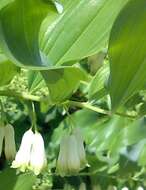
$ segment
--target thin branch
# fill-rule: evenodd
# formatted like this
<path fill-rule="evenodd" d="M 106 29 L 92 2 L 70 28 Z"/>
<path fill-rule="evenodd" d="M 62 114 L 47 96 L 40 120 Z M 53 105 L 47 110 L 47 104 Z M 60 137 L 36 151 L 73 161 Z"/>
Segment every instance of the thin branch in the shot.
<path fill-rule="evenodd" d="M 12 90 L 0 90 L 0 96 L 4 96 L 13 97 L 20 99 L 26 100 L 37 101 L 37 102 L 41 101 L 41 98 L 38 96 L 33 95 L 26 93 L 19 93 Z"/>
<path fill-rule="evenodd" d="M 111 112 L 107 110 L 105 110 L 96 106 L 93 106 L 87 102 L 81 102 L 71 101 L 67 101 L 66 103 L 72 106 L 83 108 L 85 108 L 96 112 L 99 113 L 110 116 L 112 115 L 112 112 Z M 127 117 L 133 119 L 137 118 L 137 116 L 135 116 L 123 113 L 117 112 L 113 113 L 120 116 Z"/>

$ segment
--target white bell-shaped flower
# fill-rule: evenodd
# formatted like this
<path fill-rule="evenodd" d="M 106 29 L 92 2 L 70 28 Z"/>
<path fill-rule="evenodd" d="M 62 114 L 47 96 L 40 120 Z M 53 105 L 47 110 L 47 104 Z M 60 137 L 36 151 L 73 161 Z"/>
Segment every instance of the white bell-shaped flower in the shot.
<path fill-rule="evenodd" d="M 5 154 L 7 160 L 11 160 L 15 158 L 16 152 L 15 137 L 14 129 L 12 125 L 8 124 L 4 127 L 5 135 L 5 146 L 4 150 Z"/>
<path fill-rule="evenodd" d="M 20 147 L 16 155 L 15 159 L 12 163 L 12 166 L 10 167 L 14 168 L 18 168 L 21 169 L 19 170 L 23 172 L 29 167 L 30 155 L 32 146 L 33 138 L 34 134 L 31 129 L 27 131 L 26 131 L 23 136 L 22 139 Z"/>
<path fill-rule="evenodd" d="M 79 187 L 79 190 L 86 190 L 86 184 L 82 182 Z"/>
<path fill-rule="evenodd" d="M 74 133 L 74 135 L 77 141 L 78 153 L 80 160 L 80 167 L 82 168 L 86 167 L 84 166 L 87 165 L 86 155 L 84 147 L 84 143 L 82 135 L 80 128 L 75 128 Z"/>
<path fill-rule="evenodd" d="M 46 159 L 44 143 L 43 139 L 40 133 L 36 132 L 35 134 L 30 128 L 23 136 L 22 141 L 19 149 L 16 155 L 15 159 L 12 163 L 12 168 L 19 168 L 19 170 L 23 172 L 27 170 L 26 169 L 31 170 L 37 175 L 46 167 L 47 163 L 47 159 Z"/>
<path fill-rule="evenodd" d="M 2 126 L 0 126 L 0 155 L 1 157 L 3 147 L 3 143 L 5 134 L 4 127 Z"/>
<path fill-rule="evenodd" d="M 87 162 L 86 160 L 86 156 L 83 143 L 83 139 L 79 130 L 75 130 L 72 135 L 66 135 L 61 139 L 59 156 L 57 162 L 57 171 L 62 177 L 66 175 L 71 175 L 76 174 L 82 169 L 86 166 Z"/>
<path fill-rule="evenodd" d="M 68 147 L 68 135 L 64 135 L 62 139 L 61 138 L 60 149 L 58 160 L 57 163 L 57 171 L 62 177 L 66 175 L 66 173 L 68 173 L 67 159 L 69 158 L 67 158 L 68 152 L 67 153 Z"/>
<path fill-rule="evenodd" d="M 77 138 L 73 135 L 72 135 L 68 137 L 68 145 L 67 154 L 68 152 L 67 159 L 68 157 L 67 162 L 69 174 L 75 174 L 79 172 L 80 168 L 80 158 L 78 152 L 78 147 L 76 139 Z"/>
<path fill-rule="evenodd" d="M 46 167 L 47 163 L 46 155 L 45 152 L 44 141 L 40 133 L 36 132 L 33 137 L 32 147 L 31 151 L 30 160 L 30 168 L 35 174 L 36 175 L 40 174 L 41 171 Z"/>

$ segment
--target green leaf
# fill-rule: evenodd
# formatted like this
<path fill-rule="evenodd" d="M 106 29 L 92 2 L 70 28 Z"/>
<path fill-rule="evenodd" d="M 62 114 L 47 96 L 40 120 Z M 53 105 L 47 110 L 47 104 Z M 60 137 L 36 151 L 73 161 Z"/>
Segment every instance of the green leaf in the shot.
<path fill-rule="evenodd" d="M 32 187 L 35 182 L 36 177 L 30 174 L 28 174 L 16 175 L 16 170 L 10 169 L 8 169 L 0 173 L 0 189 L 13 190 L 32 190 Z"/>
<path fill-rule="evenodd" d="M 145 22 L 146 18 L 146 1 L 144 0 L 138 1 L 140 0 L 131 0 L 124 8 L 121 12 L 116 20 L 112 29 L 109 44 L 109 48 L 110 68 L 111 72 L 110 83 L 110 91 L 112 106 L 113 109 L 116 109 L 120 105 L 125 103 L 129 97 L 130 97 L 138 91 L 143 88 L 146 83 L 146 36 L 145 38 L 146 28 Z"/>
<path fill-rule="evenodd" d="M 7 85 L 13 78 L 18 72 L 19 70 L 19 68 L 15 66 L 12 62 L 10 62 L 4 54 L 0 53 L 0 86 Z"/>
<path fill-rule="evenodd" d="M 2 47 L 4 51 L 9 57 L 15 63 L 21 66 L 42 67 L 47 67 L 48 65 L 49 64 L 44 61 L 42 61 L 41 56 L 39 49 L 39 42 L 38 44 L 39 33 L 40 27 L 42 22 L 47 15 L 47 14 L 51 15 L 55 14 L 56 11 L 54 6 L 51 2 L 47 1 L 39 0 L 16 0 L 6 6 L 0 12 L 0 42 Z"/>
<path fill-rule="evenodd" d="M 13 0 L 1 0 L 0 3 L 0 9 L 1 9 L 9 3 L 13 2 Z"/>
<path fill-rule="evenodd" d="M 31 93 L 34 93 L 38 91 L 39 89 L 47 87 L 46 86 L 46 84 L 41 74 L 39 73 L 41 72 L 35 71 L 30 71 L 32 70 L 28 71 L 28 77 L 27 75 L 28 79 L 28 88 Z"/>
<path fill-rule="evenodd" d="M 107 92 L 105 88 L 105 84 L 109 76 L 109 66 L 108 64 L 104 64 L 97 72 L 93 79 L 92 79 L 91 83 L 89 87 L 89 96 L 90 100 L 92 98 L 98 99 L 105 95 Z"/>
<path fill-rule="evenodd" d="M 145 143 L 142 147 L 142 149 L 141 149 L 139 157 L 138 162 L 140 166 L 146 166 L 146 145 Z"/>
<path fill-rule="evenodd" d="M 101 0 L 97 1 L 93 0 L 76 0 L 62 1 L 64 8 L 64 13 L 59 15 L 51 1 L 39 0 L 15 0 L 0 11 L 0 42 L 3 49 L 11 59 L 12 61 L 21 66 L 28 66 L 32 68 L 42 68 L 46 67 L 48 68 L 54 65 L 59 64 L 72 60 L 81 59 L 97 52 L 105 46 L 106 46 L 112 24 L 119 11 L 128 0 Z M 41 27 L 40 42 L 41 51 L 40 51 L 38 42 L 39 38 L 40 27 Z M 45 22 L 42 21 L 46 18 Z"/>
<path fill-rule="evenodd" d="M 63 101 L 71 95 L 77 88 L 81 80 L 86 80 L 86 76 L 85 74 L 80 68 L 76 67 L 63 67 L 65 68 L 51 69 L 53 70 L 43 71 L 41 72 L 45 80 L 49 90 L 50 96 L 51 101 L 54 102 L 59 102 Z"/>
<path fill-rule="evenodd" d="M 55 65 L 60 65 L 66 62 L 83 58 L 96 53 L 97 52 L 107 45 L 110 30 L 115 19 L 120 10 L 125 4 L 128 0 L 122 1 L 124 0 L 97 0 L 99 1 L 91 0 L 69 0 L 67 1 L 62 1 L 63 5 L 65 8 L 64 13 L 60 15 L 54 20 L 50 21 L 50 19 L 46 19 L 46 21 L 43 25 L 40 36 L 40 45 L 41 49 L 45 56 L 47 56 L 47 60 Z"/>

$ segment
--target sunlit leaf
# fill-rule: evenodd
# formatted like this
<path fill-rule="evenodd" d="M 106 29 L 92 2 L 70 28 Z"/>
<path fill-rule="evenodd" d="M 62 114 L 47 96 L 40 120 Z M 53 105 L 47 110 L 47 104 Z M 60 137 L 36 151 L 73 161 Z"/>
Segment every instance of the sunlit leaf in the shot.
<path fill-rule="evenodd" d="M 146 81 L 146 37 L 145 39 L 146 27 L 145 23 L 146 17 L 146 1 L 144 0 L 138 1 L 140 0 L 131 0 L 120 13 L 113 26 L 110 38 L 109 45 L 110 68 L 111 72 L 110 81 L 110 92 L 112 104 L 113 109 L 114 109 L 121 104 L 125 103 L 125 101 L 140 89 L 144 88 Z"/>
<path fill-rule="evenodd" d="M 55 19 L 51 21 L 47 18 L 41 31 L 40 46 L 43 53 L 47 56 L 47 60 L 55 65 L 59 65 L 65 62 L 73 60 L 77 60 L 90 55 L 94 54 L 100 50 L 107 45 L 110 30 L 115 19 L 119 11 L 128 0 L 122 1 L 124 0 L 101 0 L 97 1 L 93 0 L 69 0 L 67 1 L 62 1 L 63 6 L 65 7 L 64 12 Z"/>

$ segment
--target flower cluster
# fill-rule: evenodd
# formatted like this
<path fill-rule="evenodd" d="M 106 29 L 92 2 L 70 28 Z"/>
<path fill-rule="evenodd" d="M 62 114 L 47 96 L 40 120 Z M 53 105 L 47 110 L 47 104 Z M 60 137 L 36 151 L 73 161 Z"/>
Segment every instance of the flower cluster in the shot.
<path fill-rule="evenodd" d="M 23 136 L 20 147 L 16 155 L 15 159 L 12 163 L 12 168 L 20 168 L 18 169 L 22 172 L 25 172 L 28 168 L 28 170 L 32 170 L 35 174 L 36 175 L 40 174 L 41 171 L 46 167 L 47 161 L 45 153 L 44 142 L 42 137 L 40 133 L 39 132 L 35 132 L 35 134 L 31 129 L 27 131 L 26 131 L 24 135 Z"/>
<path fill-rule="evenodd" d="M 14 159 L 16 153 L 15 138 L 14 133 L 14 129 L 12 125 L 8 124 L 5 126 L 0 126 L 0 156 L 1 156 L 3 148 L 3 144 L 4 146 L 4 150 L 5 156 L 7 160 L 11 160 Z"/>
<path fill-rule="evenodd" d="M 7 160 L 14 159 L 15 157 L 15 159 L 12 163 L 12 168 L 18 168 L 21 172 L 25 172 L 26 170 L 30 170 L 34 172 L 35 175 L 39 175 L 42 170 L 46 167 L 47 163 L 46 155 L 45 152 L 44 141 L 40 133 L 36 131 L 34 132 L 30 129 L 24 133 L 21 143 L 20 147 L 17 153 L 16 152 L 15 142 L 14 131 L 13 127 L 9 124 L 8 125 L 0 127 L 0 157 L 3 149 L 3 144 L 4 146 L 4 152 Z M 60 150 L 56 169 L 59 174 L 63 177 L 63 176 L 74 175 L 76 174 L 87 165 L 87 163 L 83 140 L 80 129 L 76 128 L 71 134 L 67 134 L 61 139 Z"/>
<path fill-rule="evenodd" d="M 62 139 L 61 141 L 60 148 L 59 157 L 57 163 L 57 171 L 62 177 L 64 176 L 77 174 L 80 170 L 84 168 L 87 164 L 86 156 L 84 148 L 83 139 L 79 128 L 76 128 L 71 135 L 66 134 Z"/>

